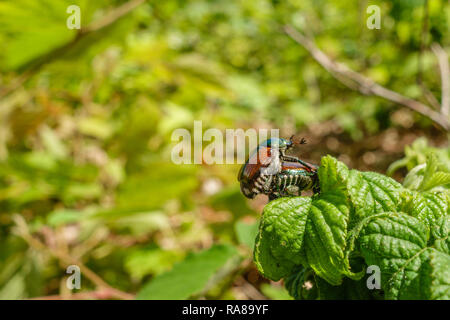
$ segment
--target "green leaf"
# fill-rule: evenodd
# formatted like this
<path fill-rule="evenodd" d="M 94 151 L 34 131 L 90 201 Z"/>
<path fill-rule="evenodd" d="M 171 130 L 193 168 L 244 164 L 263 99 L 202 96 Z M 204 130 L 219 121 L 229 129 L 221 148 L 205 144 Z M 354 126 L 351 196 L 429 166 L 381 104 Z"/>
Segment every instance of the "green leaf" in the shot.
<path fill-rule="evenodd" d="M 450 254 L 450 216 L 445 216 L 438 221 L 435 226 L 432 227 L 431 231 L 433 238 L 434 240 L 435 238 L 434 246 L 437 250 L 447 254 Z"/>
<path fill-rule="evenodd" d="M 194 295 L 199 294 L 208 289 L 212 280 L 218 280 L 214 277 L 222 277 L 228 274 L 231 269 L 235 267 L 236 261 L 240 259 L 236 249 L 232 246 L 228 245 L 215 245 L 209 249 L 201 252 L 188 255 L 185 260 L 175 265 L 171 271 L 162 274 L 156 277 L 143 287 L 137 295 L 137 299 L 144 300 L 161 300 L 168 299 L 177 300 L 186 299 Z"/>
<path fill-rule="evenodd" d="M 394 213 L 387 216 L 376 218 L 366 225 L 361 232 L 360 249 L 368 265 L 378 265 L 382 271 L 381 279 L 388 299 L 447 299 L 450 295 L 450 256 L 432 247 L 427 247 L 427 243 L 429 234 L 428 229 L 420 220 L 402 213 Z M 437 232 L 440 236 L 446 229 L 442 226 Z M 436 242 L 435 246 L 441 244 Z"/>
<path fill-rule="evenodd" d="M 446 165 L 439 163 L 437 157 L 435 153 L 428 153 L 427 156 L 426 164 L 422 164 L 417 166 L 411 170 L 405 178 L 404 182 L 404 186 L 408 188 L 413 190 L 424 191 L 429 191 L 435 188 L 440 186 L 444 186 L 450 184 L 450 172 L 447 171 L 448 169 Z M 439 171 L 440 168 L 445 171 Z"/>
<path fill-rule="evenodd" d="M 43 0 L 38 2 L 30 0 L 17 0 L 15 1 L 4 1 L 0 2 L 0 28 L 5 31 L 0 36 L 0 59 L 1 65 L 0 69 L 9 71 L 16 69 L 23 68 L 32 62 L 41 58 L 50 52 L 67 44 L 75 38 L 77 34 L 77 30 L 72 30 L 68 28 L 66 22 L 70 15 L 67 12 L 67 8 L 71 5 L 79 5 L 81 14 L 81 24 L 83 28 L 91 21 L 94 14 L 98 14 L 98 10 L 109 5 L 105 0 L 92 1 L 82 0 L 63 0 L 57 1 Z"/>
<path fill-rule="evenodd" d="M 442 253 L 436 250 L 428 249 L 431 251 L 429 257 L 430 259 L 427 265 L 428 270 L 424 272 L 428 277 L 428 282 L 426 286 L 427 291 L 425 291 L 428 299 L 439 300 L 450 300 L 450 255 Z"/>
<path fill-rule="evenodd" d="M 334 158 L 328 156 L 323 158 L 318 172 L 321 192 L 310 199 L 302 197 L 276 199 L 265 207 L 255 249 L 255 262 L 261 273 L 274 281 L 284 276 L 289 293 L 298 299 L 304 298 L 305 269 L 301 267 L 314 271 L 319 298 L 373 298 L 363 281 L 365 266 L 370 265 L 380 266 L 383 289 L 390 298 L 405 298 L 422 297 L 441 298 L 446 296 L 448 278 L 443 266 L 447 261 L 449 248 L 447 220 L 442 219 L 449 212 L 448 195 L 444 192 L 420 192 L 407 190 L 394 180 L 378 173 L 349 170 Z M 424 177 L 426 168 L 422 168 L 418 177 Z M 403 294 L 398 294 L 398 288 L 402 288 Z M 435 165 L 431 164 L 429 170 L 434 170 Z M 430 241 L 430 226 L 433 236 Z"/>
<path fill-rule="evenodd" d="M 450 170 L 450 148 L 436 148 L 429 145 L 427 140 L 423 136 L 414 141 L 412 145 L 405 147 L 405 157 L 398 161 L 403 161 L 404 165 L 410 170 L 417 166 L 421 164 L 425 164 L 430 154 L 434 154 L 437 159 L 439 170 L 447 172 Z"/>
<path fill-rule="evenodd" d="M 375 218 L 365 225 L 361 231 L 359 241 L 361 252 L 365 259 L 368 265 L 378 265 L 382 272 L 382 280 L 389 279 L 391 275 L 404 265 L 408 259 L 409 259 L 422 249 L 426 247 L 428 236 L 428 231 L 427 227 L 415 218 L 403 213 L 392 213 L 390 214 Z"/>
<path fill-rule="evenodd" d="M 117 196 L 117 206 L 124 209 L 153 209 L 158 208 L 165 204 L 169 199 L 182 199 L 188 197 L 198 186 L 198 178 L 196 177 L 197 169 L 193 166 L 181 166 L 170 163 L 152 163 L 147 169 L 128 176 L 125 182 L 122 184 Z"/>
<path fill-rule="evenodd" d="M 149 274 L 158 275 L 170 269 L 176 261 L 177 262 L 183 258 L 183 253 L 176 250 L 165 250 L 158 248 L 146 248 L 133 251 L 128 255 L 126 256 L 125 263 L 125 268 L 132 277 L 139 280 Z"/>
<path fill-rule="evenodd" d="M 448 206 L 448 202 L 446 194 L 442 193 L 431 193 L 427 192 L 423 193 L 412 191 L 405 191 L 402 195 L 403 201 L 401 210 L 417 218 L 421 221 L 425 222 L 428 226 L 432 226 L 442 217 L 447 214 Z"/>
<path fill-rule="evenodd" d="M 360 278 L 362 274 L 356 274 L 351 271 L 346 250 L 350 215 L 350 204 L 348 201 L 348 190 L 358 182 L 354 179 L 363 181 L 363 176 L 352 175 L 344 164 L 329 156 L 322 158 L 318 173 L 320 183 L 321 193 L 313 199 L 306 226 L 305 243 L 305 249 L 308 265 L 321 277 L 333 285 L 337 285 L 341 284 L 343 275 L 356 279 Z M 369 175 L 367 180 L 373 184 L 372 180 L 377 180 Z M 360 202 L 361 208 L 363 205 L 362 198 Z M 356 197 L 356 193 L 353 189 L 353 193 Z"/>
<path fill-rule="evenodd" d="M 427 248 L 412 257 L 392 277 L 389 283 L 386 295 L 386 299 L 402 299 L 407 300 L 411 299 L 432 300 L 439 299 L 450 300 L 450 255 L 438 251 L 433 248 Z"/>
<path fill-rule="evenodd" d="M 40 131 L 40 136 L 43 144 L 50 155 L 57 159 L 62 159 L 67 158 L 68 154 L 67 148 L 55 132 L 55 131 L 51 129 L 47 126 L 43 126 Z"/>
<path fill-rule="evenodd" d="M 80 221 L 83 217 L 83 212 L 74 210 L 66 209 L 59 209 L 61 210 L 56 210 L 50 213 L 47 217 L 47 222 L 50 226 L 54 226 L 55 227 L 61 225 L 72 223 Z"/>
<path fill-rule="evenodd" d="M 4 2 L 0 3 L 0 27 L 4 30 L 8 30 L 0 39 L 3 45 L 1 46 L 2 52 L 1 56 L 2 68 L 7 70 L 17 68 L 27 63 L 32 59 L 44 54 L 70 41 L 76 34 L 75 30 L 69 30 L 66 25 L 67 14 L 66 9 L 69 4 L 67 1 L 37 3 L 29 0 L 18 0 L 20 1 Z"/>
<path fill-rule="evenodd" d="M 423 180 L 423 175 L 425 171 L 426 165 L 424 164 L 420 164 L 409 171 L 405 178 L 403 182 L 403 186 L 406 188 L 413 190 L 418 190 Z"/>
<path fill-rule="evenodd" d="M 110 228 L 118 230 L 126 230 L 133 235 L 143 235 L 156 230 L 164 230 L 168 228 L 170 224 L 169 217 L 165 213 L 158 211 L 141 211 L 129 212 L 118 210 L 114 210 L 112 211 L 100 212 L 94 216 L 105 222 Z"/>
<path fill-rule="evenodd" d="M 349 172 L 348 168 L 343 163 L 332 157 L 328 155 L 328 156 L 321 158 L 321 164 L 318 170 L 320 185 L 321 192 L 334 191 L 337 189 L 345 190 L 345 184 L 348 178 Z"/>
<path fill-rule="evenodd" d="M 425 191 L 430 190 L 437 187 L 446 185 L 450 184 L 450 173 L 439 171 L 440 172 L 435 172 L 430 180 L 425 181 L 422 183 L 421 190 Z"/>
<path fill-rule="evenodd" d="M 5 300 L 15 300 L 24 299 L 26 288 L 25 279 L 23 274 L 19 272 L 9 279 L 9 280 L 5 285 L 4 284 L 0 290 L 0 299 Z"/>
<path fill-rule="evenodd" d="M 351 170 L 349 176 L 347 188 L 354 208 L 356 216 L 352 219 L 358 221 L 364 218 L 381 212 L 396 211 L 400 200 L 400 192 L 402 188 L 400 184 L 390 178 L 374 172 L 360 172 L 356 170 Z"/>
<path fill-rule="evenodd" d="M 264 209 L 255 245 L 254 256 L 255 263 L 259 271 L 267 278 L 276 281 L 291 273 L 293 269 L 302 262 L 302 255 L 301 253 L 307 216 L 311 205 L 311 198 L 303 197 L 294 197 L 292 198 L 280 198 L 269 203 Z"/>
<path fill-rule="evenodd" d="M 342 281 L 342 274 L 351 275 L 348 262 L 345 256 L 345 252 L 347 232 L 347 227 L 349 216 L 349 209 L 344 192 L 337 190 L 334 192 L 323 193 L 313 201 L 306 226 L 305 245 L 305 249 L 307 260 L 309 265 L 318 275 L 334 285 L 339 285 Z"/>
<path fill-rule="evenodd" d="M 314 278 L 314 272 L 310 269 L 306 269 L 302 267 L 294 272 L 284 279 L 285 285 L 289 293 L 294 299 L 299 300 L 313 300 L 317 298 L 317 287 L 312 285 Z"/>
<path fill-rule="evenodd" d="M 431 153 L 427 155 L 427 157 L 426 164 L 421 184 L 418 189 L 422 191 L 426 190 L 424 187 L 432 182 L 434 173 L 437 171 L 437 161 L 436 156 L 432 153 Z"/>
<path fill-rule="evenodd" d="M 264 295 L 269 298 L 273 300 L 292 300 L 292 298 L 284 287 L 271 285 L 264 282 L 261 286 L 261 290 Z"/>
<path fill-rule="evenodd" d="M 319 277 L 315 277 L 315 285 L 317 286 L 318 296 L 318 300 L 369 300 L 371 297 L 369 289 L 367 287 L 365 279 L 357 280 L 353 280 L 346 278 L 340 286 L 333 286 Z"/>
<path fill-rule="evenodd" d="M 404 158 L 402 159 L 400 159 L 394 162 L 388 167 L 387 172 L 386 170 L 387 175 L 392 176 L 392 174 L 400 168 L 404 167 L 408 164 L 409 160 L 410 159 Z"/>
<path fill-rule="evenodd" d="M 235 230 L 237 238 L 240 244 L 243 244 L 249 247 L 249 248 L 253 248 L 255 243 L 255 239 L 258 233 L 258 230 L 259 224 L 256 222 L 250 224 L 243 221 L 238 221 L 235 225 Z"/>

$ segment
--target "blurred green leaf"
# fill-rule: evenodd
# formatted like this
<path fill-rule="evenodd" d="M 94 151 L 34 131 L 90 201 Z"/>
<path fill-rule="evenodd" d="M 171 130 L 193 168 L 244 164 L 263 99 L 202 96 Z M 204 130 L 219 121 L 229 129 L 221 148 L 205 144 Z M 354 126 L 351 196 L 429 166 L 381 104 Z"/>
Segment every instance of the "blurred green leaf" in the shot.
<path fill-rule="evenodd" d="M 158 248 L 149 248 L 147 249 L 140 249 L 128 255 L 125 261 L 125 267 L 132 277 L 140 280 L 145 276 L 150 274 L 153 275 L 158 275 L 169 270 L 174 264 L 182 259 L 184 255 L 181 251 L 173 250 L 165 250 Z"/>
<path fill-rule="evenodd" d="M 265 283 L 261 285 L 261 290 L 264 295 L 273 300 L 293 300 L 293 299 L 289 294 L 289 293 L 284 286 L 276 286 Z"/>
<path fill-rule="evenodd" d="M 74 210 L 62 209 L 58 210 L 56 210 L 50 213 L 47 217 L 47 222 L 50 226 L 54 226 L 55 227 L 61 225 L 77 222 L 83 217 L 82 212 Z"/>
<path fill-rule="evenodd" d="M 245 245 L 249 248 L 253 248 L 254 246 L 255 240 L 258 233 L 258 228 L 259 224 L 258 222 L 248 223 L 243 221 L 239 221 L 235 223 L 235 230 L 237 238 L 240 244 L 244 244 Z"/>
<path fill-rule="evenodd" d="M 146 300 L 172 299 L 177 300 L 182 299 L 186 299 L 196 294 L 202 293 L 208 286 L 211 280 L 218 280 L 214 277 L 223 277 L 228 273 L 238 257 L 237 251 L 234 247 L 227 245 L 215 245 L 209 249 L 201 252 L 188 255 L 185 260 L 175 265 L 172 270 L 156 277 L 143 287 L 138 294 L 137 299 Z"/>
<path fill-rule="evenodd" d="M 193 166 L 179 166 L 168 163 L 156 163 L 151 165 L 145 170 L 130 176 L 128 178 L 120 188 L 117 201 L 119 207 L 124 208 L 145 208 L 149 209 L 153 208 L 157 208 L 161 206 L 171 199 L 182 198 L 188 196 L 198 185 L 198 181 L 196 177 L 196 168 Z"/>

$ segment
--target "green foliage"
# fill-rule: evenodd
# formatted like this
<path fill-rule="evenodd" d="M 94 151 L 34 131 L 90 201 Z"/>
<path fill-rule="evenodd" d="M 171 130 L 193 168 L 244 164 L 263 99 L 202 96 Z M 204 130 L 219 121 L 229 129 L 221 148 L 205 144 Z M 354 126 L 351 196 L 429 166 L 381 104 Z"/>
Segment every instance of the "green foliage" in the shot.
<path fill-rule="evenodd" d="M 190 254 L 186 259 L 179 263 L 174 265 L 173 269 L 156 277 L 143 287 L 138 294 L 137 299 L 155 300 L 168 299 L 185 299 L 205 292 L 205 290 L 225 276 L 229 274 L 236 266 L 236 262 L 240 260 L 235 247 L 224 245 L 217 245 L 203 252 Z"/>
<path fill-rule="evenodd" d="M 258 232 L 258 223 L 247 223 L 243 221 L 238 221 L 235 225 L 235 232 L 239 243 L 244 245 L 248 247 L 249 248 L 253 248 L 254 246 L 256 236 Z"/>
<path fill-rule="evenodd" d="M 405 146 L 405 157 L 394 162 L 390 165 L 387 171 L 389 175 L 393 174 L 395 171 L 402 167 L 406 167 L 410 172 L 414 168 L 421 164 L 424 164 L 427 160 L 427 156 L 433 154 L 437 159 L 438 164 L 444 167 L 440 170 L 446 171 L 450 171 L 450 148 L 438 148 L 430 146 L 426 138 L 421 137 L 413 142 L 410 146 Z M 421 168 L 418 170 L 422 170 L 423 166 L 418 168 Z"/>
<path fill-rule="evenodd" d="M 450 299 L 450 275 L 449 271 L 450 255 L 446 252 L 442 252 L 436 249 L 434 241 L 428 245 L 429 237 L 429 228 L 419 220 L 404 213 L 388 213 L 387 215 L 371 220 L 363 229 L 359 237 L 360 250 L 368 265 L 377 265 L 381 267 L 383 288 L 387 299 Z M 449 234 L 447 229 L 447 233 L 436 241 L 441 241 L 448 238 Z M 439 223 L 438 226 L 448 221 L 448 216 Z"/>
<path fill-rule="evenodd" d="M 367 288 L 365 279 L 361 279 L 356 281 L 351 280 L 347 278 L 343 279 L 342 285 L 338 286 L 334 286 L 329 284 L 328 282 L 317 276 L 314 279 L 317 292 L 317 299 L 322 300 L 367 300 L 372 298 Z"/>
<path fill-rule="evenodd" d="M 305 232 L 307 213 L 311 200 L 308 198 L 291 198 L 286 201 L 274 201 L 267 205 L 264 210 L 263 217 L 260 224 L 260 230 L 256 240 L 254 252 L 254 257 L 255 263 L 260 271 L 269 279 L 276 281 L 291 273 L 296 265 L 300 264 L 302 256 L 301 252 L 303 240 L 302 236 Z"/>
<path fill-rule="evenodd" d="M 246 1 L 242 0 L 146 1 L 118 20 L 109 20 L 110 13 L 131 0 L 0 0 L 0 298 L 19 299 L 71 294 L 65 288 L 66 267 L 74 262 L 62 259 L 59 250 L 81 263 L 114 288 L 133 295 L 163 276 L 184 260 L 192 261 L 189 252 L 201 252 L 220 242 L 235 246 L 245 261 L 227 277 L 207 269 L 215 284 L 181 289 L 180 284 L 169 282 L 181 291 L 172 297 L 247 299 L 244 278 L 269 298 L 282 298 L 284 293 L 277 285 L 263 286 L 261 278 L 253 279 L 255 266 L 249 263 L 259 225 L 246 223 L 258 220 L 264 199 L 247 200 L 241 195 L 236 177 L 239 165 L 174 165 L 171 161 L 172 131 L 184 127 L 192 133 L 194 120 L 202 120 L 204 131 L 209 128 L 279 128 L 282 137 L 296 133 L 305 136 L 310 144 L 300 151 L 304 159 L 316 163 L 327 152 L 347 160 L 355 167 L 381 171 L 402 152 L 403 144 L 418 136 L 432 137 L 432 145 L 443 145 L 444 135 L 433 128 L 430 121 L 406 109 L 344 87 L 312 59 L 309 53 L 282 32 L 282 25 L 289 24 L 314 38 L 317 45 L 334 59 L 394 90 L 427 104 L 427 97 L 415 81 L 419 74 L 424 85 L 441 101 L 436 59 L 428 45 L 437 41 L 448 53 L 450 5 L 445 1 L 429 1 L 429 32 L 424 38 L 420 25 L 424 1 L 382 2 L 382 32 L 366 29 L 364 10 L 355 10 L 354 1 L 274 0 Z M 445 247 L 443 226 L 436 227 L 448 207 L 445 194 L 450 150 L 432 147 L 422 138 L 406 149 L 406 157 L 397 168 L 404 166 L 411 172 L 404 184 L 412 188 L 408 191 L 381 175 L 348 170 L 330 159 L 322 171 L 324 195 L 308 200 L 293 200 L 289 205 L 278 203 L 274 215 L 261 223 L 274 242 L 262 240 L 255 255 L 266 273 L 278 277 L 298 269 L 298 264 L 308 264 L 306 275 L 291 277 L 291 291 L 304 298 L 332 296 L 354 297 L 350 290 L 332 291 L 356 280 L 364 266 L 354 255 L 359 250 L 358 235 L 364 219 L 389 210 L 405 212 L 428 225 L 438 247 Z M 66 27 L 68 5 L 80 5 L 82 28 L 109 21 L 111 25 L 86 35 Z M 90 294 L 102 286 L 83 275 L 82 289 L 71 293 Z M 422 165 L 431 150 L 436 154 L 438 169 L 430 176 Z M 310 264 L 333 283 L 343 283 L 334 287 L 313 272 Z M 365 162 L 367 152 L 376 156 L 370 164 Z M 418 51 L 426 37 L 419 63 Z M 285 263 L 270 265 L 275 257 Z M 315 237 L 316 232 L 323 232 L 325 237 Z M 436 255 L 428 255 L 435 261 L 441 261 Z M 186 278 L 192 273 L 186 267 Z"/>
<path fill-rule="evenodd" d="M 174 264 L 183 258 L 183 252 L 175 250 L 163 250 L 160 248 L 142 248 L 131 253 L 126 257 L 125 264 L 125 268 L 134 279 L 140 280 L 148 275 L 158 275 L 171 269 Z"/>
<path fill-rule="evenodd" d="M 404 186 L 412 190 L 425 191 L 431 190 L 440 186 L 450 185 L 450 178 L 449 169 L 446 167 L 440 166 L 434 153 L 429 153 L 426 158 L 427 160 L 426 164 L 419 165 L 412 169 L 405 178 L 404 182 Z"/>
<path fill-rule="evenodd" d="M 450 257 L 448 249 L 449 226 L 449 190 L 443 186 L 449 183 L 441 177 L 450 173 L 437 170 L 439 166 L 435 156 L 430 155 L 424 169 L 423 178 L 416 190 L 408 189 L 391 179 L 378 173 L 349 170 L 344 164 L 329 156 L 322 158 L 319 174 L 321 192 L 311 198 L 305 197 L 281 198 L 273 201 L 265 207 L 255 248 L 255 262 L 260 272 L 266 277 L 275 281 L 286 277 L 286 285 L 294 298 L 316 297 L 310 292 L 306 294 L 303 285 L 307 280 L 308 269 L 313 272 L 318 299 L 366 299 L 372 295 L 362 280 L 367 266 L 376 265 L 381 269 L 382 288 L 386 299 L 450 299 Z M 358 257 L 365 259 L 363 264 L 356 262 Z"/>
<path fill-rule="evenodd" d="M 261 285 L 261 290 L 264 295 L 269 298 L 275 300 L 292 300 L 292 298 L 284 287 L 280 286 L 275 287 L 275 286 L 268 284 L 265 283 Z"/>

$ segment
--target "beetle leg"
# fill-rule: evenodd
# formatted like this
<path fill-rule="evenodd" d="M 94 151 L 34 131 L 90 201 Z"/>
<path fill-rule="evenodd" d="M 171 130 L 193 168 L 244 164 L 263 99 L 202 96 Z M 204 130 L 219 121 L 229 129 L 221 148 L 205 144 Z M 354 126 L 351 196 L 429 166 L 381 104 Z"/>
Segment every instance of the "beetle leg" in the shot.
<path fill-rule="evenodd" d="M 269 200 L 269 202 L 278 198 L 282 196 L 280 193 L 276 192 L 271 192 L 273 193 L 268 194 Z"/>
<path fill-rule="evenodd" d="M 263 186 L 263 188 L 265 192 L 269 192 L 270 190 L 271 185 L 272 183 L 273 177 L 272 175 L 268 175 L 265 182 Z"/>
<path fill-rule="evenodd" d="M 310 169 L 315 169 L 312 167 L 307 163 L 296 157 L 289 156 L 283 155 L 282 158 L 282 160 L 286 161 L 297 162 L 305 166 Z"/>

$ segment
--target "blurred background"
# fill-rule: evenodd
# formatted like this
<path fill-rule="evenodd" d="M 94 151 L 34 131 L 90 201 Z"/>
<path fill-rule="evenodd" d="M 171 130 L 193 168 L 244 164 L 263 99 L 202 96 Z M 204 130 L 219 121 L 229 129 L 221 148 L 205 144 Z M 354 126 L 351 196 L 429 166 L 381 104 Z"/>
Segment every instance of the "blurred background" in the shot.
<path fill-rule="evenodd" d="M 263 195 L 249 201 L 240 193 L 237 175 L 240 165 L 176 165 L 171 162 L 172 133 L 177 127 L 192 130 L 194 120 L 203 120 L 203 129 L 278 128 L 283 138 L 295 134 L 306 138 L 308 144 L 293 152 L 311 163 L 319 163 L 322 156 L 331 154 L 353 168 L 391 174 L 401 182 L 407 169 L 424 161 L 429 150 L 435 150 L 449 163 L 447 131 L 435 121 L 406 107 L 348 86 L 321 66 L 305 47 L 293 40 L 284 30 L 286 25 L 306 36 L 333 61 L 338 61 L 382 86 L 427 105 L 437 113 L 442 95 L 439 62 L 431 47 L 437 43 L 444 53 L 450 53 L 450 3 L 443 0 L 384 1 L 262 0 L 253 1 L 235 0 L 148 1 L 0 0 L 0 299 L 206 299 L 289 299 L 281 283 L 270 282 L 259 275 L 252 262 L 252 249 L 260 214 L 267 200 Z M 81 269 L 81 288 L 71 290 L 67 285 L 69 264 Z M 380 9 L 380 29 L 368 29 L 368 5 L 378 5 Z M 73 14 L 66 9 L 72 4 L 80 7 L 81 29 L 69 29 L 66 22 Z"/>

